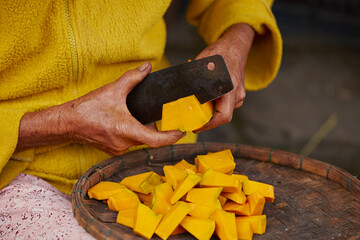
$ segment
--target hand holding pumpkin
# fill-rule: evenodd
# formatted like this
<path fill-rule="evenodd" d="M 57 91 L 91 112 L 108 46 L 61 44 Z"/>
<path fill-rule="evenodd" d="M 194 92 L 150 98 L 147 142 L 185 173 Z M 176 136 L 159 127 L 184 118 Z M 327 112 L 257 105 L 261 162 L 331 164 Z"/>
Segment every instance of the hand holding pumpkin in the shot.
<path fill-rule="evenodd" d="M 204 126 L 202 128 L 195 131 L 197 133 L 206 130 L 214 128 L 231 121 L 234 110 L 242 105 L 246 94 L 244 81 L 246 76 L 244 74 L 247 57 L 251 47 L 254 36 L 254 31 L 248 24 L 240 23 L 232 26 L 226 30 L 222 37 L 202 51 L 195 59 L 199 59 L 218 54 L 223 56 L 233 82 L 234 88 L 232 91 L 215 100 L 215 112 L 211 120 Z"/>
<path fill-rule="evenodd" d="M 136 69 L 128 71 L 115 81 L 93 91 L 75 100 L 37 112 L 25 114 L 21 122 L 20 128 L 18 145 L 16 150 L 21 151 L 31 147 L 35 147 L 66 142 L 69 141 L 79 143 L 89 144 L 111 155 L 119 155 L 123 153 L 130 147 L 135 145 L 146 144 L 152 147 L 157 147 L 172 144 L 179 140 L 184 134 L 178 131 L 171 131 L 161 132 L 157 131 L 155 125 L 144 126 L 133 117 L 129 111 L 126 104 L 127 94 L 151 72 L 151 63 L 146 63 Z"/>

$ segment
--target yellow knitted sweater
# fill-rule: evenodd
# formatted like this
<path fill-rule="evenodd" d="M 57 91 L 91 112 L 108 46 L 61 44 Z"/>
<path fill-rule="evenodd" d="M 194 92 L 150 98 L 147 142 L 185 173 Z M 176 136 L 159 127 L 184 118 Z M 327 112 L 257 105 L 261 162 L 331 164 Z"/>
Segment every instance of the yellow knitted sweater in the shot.
<path fill-rule="evenodd" d="M 46 179 L 63 192 L 70 193 L 75 182 L 88 168 L 108 158 L 106 154 L 90 146 L 77 144 L 69 144 L 31 149 L 18 154 L 14 154 L 17 143 L 19 124 L 23 115 L 28 112 L 38 111 L 79 97 L 103 85 L 115 80 L 126 71 L 139 65 L 144 61 L 151 61 L 154 71 L 168 66 L 164 53 L 166 30 L 163 18 L 171 0 L 146 1 L 142 0 L 112 1 L 86 0 L 44 0 L 38 1 L 4 0 L 0 9 L 0 185 L 1 189 L 22 171 Z M 192 0 L 188 7 L 187 18 L 190 23 L 198 26 L 200 33 L 208 44 L 215 42 L 227 28 L 236 23 L 244 22 L 250 24 L 257 33 L 246 67 L 246 89 L 256 90 L 267 86 L 274 78 L 279 68 L 282 54 L 282 40 L 273 15 L 270 8 L 272 0 Z"/>

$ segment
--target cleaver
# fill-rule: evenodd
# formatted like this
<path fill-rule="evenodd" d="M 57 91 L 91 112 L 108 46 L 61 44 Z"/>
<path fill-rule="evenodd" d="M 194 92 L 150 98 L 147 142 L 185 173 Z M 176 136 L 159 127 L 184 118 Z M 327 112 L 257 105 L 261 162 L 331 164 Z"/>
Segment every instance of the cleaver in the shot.
<path fill-rule="evenodd" d="M 130 112 L 137 120 L 143 124 L 154 122 L 162 118 L 162 105 L 169 102 L 191 95 L 195 95 L 201 104 L 215 99 L 232 90 L 233 86 L 232 82 L 225 63 L 221 55 L 215 55 L 209 57 L 185 63 L 164 69 L 151 73 L 128 94 L 127 99 L 127 106 Z"/>

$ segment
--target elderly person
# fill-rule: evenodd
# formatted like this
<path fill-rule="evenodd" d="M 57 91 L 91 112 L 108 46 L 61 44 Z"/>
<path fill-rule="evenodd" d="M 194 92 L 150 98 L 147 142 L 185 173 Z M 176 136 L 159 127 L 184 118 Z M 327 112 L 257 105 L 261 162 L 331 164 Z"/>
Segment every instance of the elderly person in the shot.
<path fill-rule="evenodd" d="M 166 32 L 163 16 L 171 1 L 149 1 L 131 0 L 127 1 L 69 0 L 20 1 L 4 0 L 0 8 L 0 165 L 0 238 L 62 238 L 67 239 L 92 238 L 76 222 L 72 215 L 69 197 L 74 184 L 87 169 L 113 155 L 121 154 L 143 144 L 155 147 L 172 144 L 180 140 L 184 142 L 195 142 L 195 134 L 186 135 L 177 131 L 159 132 L 151 125 L 143 126 L 129 112 L 126 105 L 127 94 L 152 71 L 159 70 L 169 65 L 164 55 Z M 191 0 L 188 6 L 187 15 L 188 21 L 199 28 L 199 32 L 209 46 L 198 55 L 197 59 L 216 54 L 223 55 L 234 85 L 233 90 L 215 101 L 215 115 L 200 131 L 214 128 L 231 120 L 234 109 L 242 106 L 246 90 L 256 90 L 266 87 L 274 78 L 280 66 L 282 50 L 282 40 L 271 10 L 272 0 Z"/>

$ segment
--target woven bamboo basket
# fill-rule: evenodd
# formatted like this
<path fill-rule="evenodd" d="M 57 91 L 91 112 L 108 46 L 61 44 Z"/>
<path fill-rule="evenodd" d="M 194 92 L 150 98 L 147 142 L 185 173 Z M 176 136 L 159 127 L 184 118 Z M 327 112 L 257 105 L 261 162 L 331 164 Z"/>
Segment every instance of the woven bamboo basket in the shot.
<path fill-rule="evenodd" d="M 266 233 L 262 235 L 254 235 L 254 239 L 360 239 L 360 181 L 354 176 L 335 166 L 313 159 L 292 153 L 268 148 L 236 144 L 214 143 L 195 143 L 169 146 L 153 149 L 143 149 L 112 158 L 90 168 L 77 182 L 71 195 L 74 216 L 82 227 L 97 239 L 143 239 L 133 233 L 132 229 L 116 223 L 117 212 L 109 211 L 106 204 L 101 201 L 89 199 L 86 193 L 88 189 L 103 180 L 120 182 L 124 177 L 152 170 L 163 175 L 162 169 L 164 165 L 174 164 L 184 158 L 192 164 L 196 155 L 223 150 L 230 149 L 235 157 L 236 165 L 235 173 L 245 174 L 252 180 L 268 183 L 275 187 L 275 203 L 266 203 L 264 211 L 268 221 Z M 194 239 L 190 234 L 186 233 L 170 237 L 170 239 Z M 153 239 L 159 239 L 155 234 Z"/>

